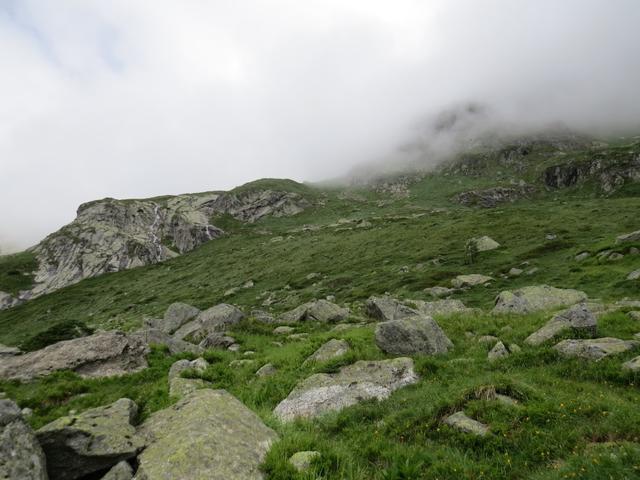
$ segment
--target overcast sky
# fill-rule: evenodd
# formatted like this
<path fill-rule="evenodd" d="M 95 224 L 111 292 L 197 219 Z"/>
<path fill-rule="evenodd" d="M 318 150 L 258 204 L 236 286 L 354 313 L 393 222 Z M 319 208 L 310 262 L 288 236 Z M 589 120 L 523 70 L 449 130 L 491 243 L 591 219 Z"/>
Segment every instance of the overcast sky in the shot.
<path fill-rule="evenodd" d="M 27 247 L 74 218 L 79 203 L 102 197 L 128 198 L 228 188 L 261 177 L 283 177 L 311 181 L 338 176 L 361 162 L 389 151 L 408 135 L 416 121 L 457 102 L 476 101 L 491 105 L 506 121 L 541 122 L 562 121 L 573 128 L 618 128 L 640 120 L 640 0 L 180 0 L 0 0 L 0 248 Z"/>

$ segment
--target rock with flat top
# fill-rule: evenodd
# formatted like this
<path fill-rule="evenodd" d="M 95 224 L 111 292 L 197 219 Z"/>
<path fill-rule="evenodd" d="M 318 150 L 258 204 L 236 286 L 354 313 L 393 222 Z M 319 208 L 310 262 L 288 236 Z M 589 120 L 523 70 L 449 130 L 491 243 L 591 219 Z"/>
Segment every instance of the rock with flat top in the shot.
<path fill-rule="evenodd" d="M 412 303 L 418 311 L 426 315 L 432 316 L 437 315 L 441 316 L 450 315 L 458 313 L 467 313 L 472 311 L 472 309 L 466 307 L 462 301 L 455 299 L 443 299 L 429 302 L 419 301 L 411 301 L 406 303 Z"/>
<path fill-rule="evenodd" d="M 261 368 L 256 371 L 256 376 L 261 377 L 268 377 L 273 375 L 277 373 L 277 369 L 276 368 L 273 364 L 269 363 L 265 364 Z"/>
<path fill-rule="evenodd" d="M 486 436 L 489 432 L 489 428 L 488 426 L 469 417 L 464 412 L 460 411 L 451 415 L 444 419 L 444 423 L 462 432 L 472 434 L 478 436 Z"/>
<path fill-rule="evenodd" d="M 640 371 L 640 356 L 638 356 L 622 364 L 623 369 L 633 371 L 631 372 L 636 372 Z"/>
<path fill-rule="evenodd" d="M 565 357 L 575 357 L 593 361 L 597 361 L 609 356 L 623 353 L 640 346 L 640 341 L 625 341 L 620 339 L 608 337 L 593 339 L 577 339 L 565 340 L 554 346 L 555 350 Z"/>
<path fill-rule="evenodd" d="M 416 383 L 419 378 L 414 369 L 413 361 L 409 358 L 400 358 L 390 360 L 372 361 L 359 361 L 353 364 L 341 368 L 337 374 L 316 374 L 309 377 L 297 385 L 287 398 L 278 404 L 274 411 L 275 415 L 282 421 L 291 421 L 297 418 L 306 418 L 315 417 L 328 412 L 338 411 L 368 399 L 375 399 L 382 400 L 388 398 L 392 392 L 400 388 Z"/>
<path fill-rule="evenodd" d="M 349 314 L 349 310 L 329 301 L 324 299 L 320 299 L 303 304 L 290 311 L 286 312 L 279 317 L 278 321 L 281 323 L 295 323 L 303 321 L 317 321 L 325 323 L 334 323 L 342 321 L 347 318 Z"/>
<path fill-rule="evenodd" d="M 493 313 L 505 313 L 526 314 L 539 311 L 550 310 L 561 307 L 567 307 L 586 300 L 588 296 L 583 292 L 571 289 L 561 289 L 544 285 L 524 287 L 518 290 L 501 292 L 496 299 Z"/>
<path fill-rule="evenodd" d="M 117 331 L 99 332 L 89 336 L 59 342 L 37 351 L 15 356 L 3 357 L 0 363 L 0 378 L 10 380 L 29 380 L 47 375 L 59 370 L 71 370 L 86 378 L 94 378 L 120 375 L 135 372 L 147 367 L 145 356 L 149 351 L 148 345 L 138 337 Z"/>
<path fill-rule="evenodd" d="M 486 284 L 494 279 L 492 277 L 480 274 L 469 274 L 465 275 L 459 275 L 454 278 L 450 283 L 456 288 L 467 288 Z"/>
<path fill-rule="evenodd" d="M 135 480 L 201 479 L 214 480 L 261 480 L 265 477 L 259 469 L 272 443 L 278 439 L 277 434 L 265 425 L 258 416 L 225 390 L 202 389 L 188 395 L 169 408 L 154 413 L 139 427 L 139 433 L 145 440 L 146 448 L 138 457 L 139 466 Z"/>
<path fill-rule="evenodd" d="M 346 354 L 350 349 L 349 343 L 344 340 L 331 339 L 320 347 L 310 356 L 306 359 L 303 365 L 314 362 L 323 362 Z"/>

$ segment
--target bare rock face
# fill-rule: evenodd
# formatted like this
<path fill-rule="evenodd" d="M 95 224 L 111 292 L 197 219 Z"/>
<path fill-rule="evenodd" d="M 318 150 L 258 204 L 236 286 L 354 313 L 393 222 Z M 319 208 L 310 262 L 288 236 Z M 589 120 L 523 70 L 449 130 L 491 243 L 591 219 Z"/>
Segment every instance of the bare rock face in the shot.
<path fill-rule="evenodd" d="M 12 401 L 5 399 L 0 399 L 0 478 L 10 480 L 47 480 L 46 462 L 44 454 L 32 429 L 23 418 L 19 407 Z"/>
<path fill-rule="evenodd" d="M 88 410 L 78 415 L 62 417 L 44 426 L 35 433 L 47 457 L 47 467 L 51 480 L 71 480 L 83 477 L 92 473 L 107 469 L 119 462 L 135 456 L 142 448 L 144 444 L 141 438 L 136 435 L 136 429 L 132 424 L 137 414 L 137 406 L 132 400 L 123 398 L 107 406 Z"/>
<path fill-rule="evenodd" d="M 265 216 L 285 216 L 294 215 L 304 210 L 311 204 L 298 193 L 278 191 L 257 187 L 246 189 L 241 192 L 211 192 L 143 200 L 117 200 L 110 198 L 86 203 L 80 206 L 75 220 L 58 231 L 50 235 L 30 250 L 36 255 L 38 266 L 35 276 L 35 286 L 29 291 L 22 294 L 20 300 L 27 300 L 77 282 L 85 278 L 164 261 L 191 250 L 208 241 L 220 237 L 225 232 L 209 222 L 212 217 L 228 214 L 241 221 L 254 222 Z M 4 299 L 0 303 L 9 305 L 9 300 Z"/>
<path fill-rule="evenodd" d="M 135 372 L 147 367 L 145 356 L 149 351 L 146 343 L 140 338 L 117 331 L 101 332 L 85 337 L 59 342 L 37 351 L 15 356 L 3 358 L 0 364 L 0 378 L 11 380 L 29 380 L 47 375 L 58 370 L 73 370 L 81 376 L 94 378 L 118 375 Z"/>
<path fill-rule="evenodd" d="M 264 477 L 259 468 L 273 442 L 278 439 L 277 434 L 263 423 L 259 417 L 229 393 L 223 390 L 202 389 L 190 394 L 171 407 L 153 414 L 140 426 L 139 433 L 145 438 L 147 446 L 138 458 L 139 466 L 135 480 L 192 479 L 229 480 L 260 480 Z"/>
<path fill-rule="evenodd" d="M 278 404 L 274 411 L 275 415 L 283 421 L 291 421 L 297 418 L 305 418 L 314 417 L 328 412 L 341 410 L 346 407 L 354 405 L 364 400 L 375 398 L 381 400 L 388 398 L 392 392 L 400 388 L 416 383 L 419 378 L 413 368 L 413 361 L 409 358 L 396 358 L 391 360 L 371 361 L 360 361 L 342 368 L 335 374 L 316 374 L 309 377 L 297 385 L 287 398 Z"/>

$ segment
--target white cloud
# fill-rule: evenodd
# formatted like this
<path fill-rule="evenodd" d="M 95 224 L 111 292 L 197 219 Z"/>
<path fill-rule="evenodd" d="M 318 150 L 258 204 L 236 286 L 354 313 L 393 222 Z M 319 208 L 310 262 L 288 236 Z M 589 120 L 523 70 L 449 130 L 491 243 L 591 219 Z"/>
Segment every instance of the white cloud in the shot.
<path fill-rule="evenodd" d="M 58 0 L 6 0 L 0 4 L 0 192 L 0 244 L 29 245 L 72 218 L 78 203 L 103 196 L 135 197 L 226 188 L 263 176 L 312 180 L 339 175 L 366 158 L 380 155 L 401 140 L 415 120 L 457 101 L 475 100 L 489 103 L 508 120 L 526 123 L 561 121 L 577 128 L 609 128 L 639 124 L 640 112 L 636 86 L 640 83 L 639 24 L 640 6 L 636 0 L 530 0 L 422 0 L 321 0 L 170 1 L 166 0 Z"/>

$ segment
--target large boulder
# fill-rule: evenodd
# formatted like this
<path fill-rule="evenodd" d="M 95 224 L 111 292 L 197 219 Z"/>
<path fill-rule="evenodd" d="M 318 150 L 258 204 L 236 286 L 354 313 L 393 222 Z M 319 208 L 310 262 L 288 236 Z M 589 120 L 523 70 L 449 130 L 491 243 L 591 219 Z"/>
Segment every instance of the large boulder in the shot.
<path fill-rule="evenodd" d="M 178 339 L 159 329 L 153 328 L 147 328 L 138 331 L 131 335 L 141 339 L 147 346 L 156 345 L 165 346 L 172 355 L 187 352 L 196 354 L 200 354 L 203 350 L 202 346 L 198 346 L 186 341 Z"/>
<path fill-rule="evenodd" d="M 19 407 L 13 402 L 7 399 L 0 399 L 0 479 L 13 480 L 47 480 L 46 463 L 45 457 L 32 429 L 23 418 Z"/>
<path fill-rule="evenodd" d="M 539 286 L 529 286 L 513 291 L 504 291 L 499 294 L 495 302 L 494 313 L 507 313 L 526 314 L 538 311 L 550 310 L 561 307 L 567 307 L 586 300 L 587 296 L 584 292 L 572 289 L 562 289 L 540 284 Z"/>
<path fill-rule="evenodd" d="M 529 345 L 536 346 L 554 338 L 566 332 L 571 331 L 575 334 L 581 337 L 595 337 L 597 333 L 597 318 L 585 303 L 580 303 L 553 316 L 553 318 L 537 331 L 525 339 L 525 343 Z"/>
<path fill-rule="evenodd" d="M 163 319 L 159 323 L 159 329 L 166 333 L 171 334 L 175 332 L 179 328 L 186 323 L 194 319 L 200 312 L 200 310 L 185 303 L 177 302 L 170 305 L 167 309 Z"/>
<path fill-rule="evenodd" d="M 413 362 L 410 358 L 396 358 L 391 360 L 373 361 L 360 361 L 342 368 L 335 374 L 316 374 L 309 377 L 297 385 L 287 398 L 280 402 L 274 410 L 275 415 L 283 421 L 290 421 L 300 417 L 305 418 L 314 417 L 332 411 L 338 411 L 344 408 L 368 399 L 374 399 L 382 400 L 388 398 L 392 392 L 402 387 L 416 383 L 419 378 L 414 371 Z"/>
<path fill-rule="evenodd" d="M 462 301 L 455 299 L 441 299 L 443 300 L 430 301 L 432 302 L 416 301 L 412 302 L 417 310 L 426 315 L 439 315 L 441 316 L 454 314 L 471 312 L 473 310 L 466 307 Z"/>
<path fill-rule="evenodd" d="M 468 288 L 480 285 L 484 285 L 493 280 L 493 278 L 489 276 L 480 274 L 467 274 L 465 275 L 459 275 L 452 279 L 451 282 L 452 286 L 456 288 Z"/>
<path fill-rule="evenodd" d="M 195 319 L 183 325 L 174 333 L 174 337 L 181 340 L 186 339 L 197 343 L 210 334 L 217 332 L 224 332 L 230 327 L 237 324 L 245 318 L 244 313 L 236 307 L 228 304 L 220 304 L 201 312 Z"/>
<path fill-rule="evenodd" d="M 406 355 L 421 354 L 432 355 L 446 353 L 453 345 L 437 323 L 432 317 L 416 312 L 414 315 L 377 324 L 375 332 L 375 340 L 379 348 L 385 352 L 397 355 Z"/>
<path fill-rule="evenodd" d="M 620 354 L 640 346 L 640 341 L 625 341 L 620 339 L 608 337 L 594 339 L 574 339 L 562 341 L 553 347 L 561 354 L 566 357 L 575 357 L 587 360 L 597 361 L 609 356 Z"/>
<path fill-rule="evenodd" d="M 476 247 L 478 252 L 482 252 L 487 251 L 498 249 L 500 246 L 500 244 L 491 238 L 487 236 L 477 237 L 473 238 L 468 241 L 470 243 L 472 242 Z"/>
<path fill-rule="evenodd" d="M 407 306 L 398 300 L 386 295 L 384 296 L 372 296 L 365 302 L 365 308 L 368 316 L 377 320 L 384 321 L 388 321 L 407 317 L 416 314 L 415 310 Z"/>
<path fill-rule="evenodd" d="M 346 354 L 350 349 L 349 343 L 345 340 L 331 339 L 316 350 L 312 355 L 307 358 L 303 364 L 314 362 L 323 362 Z"/>
<path fill-rule="evenodd" d="M 188 395 L 170 408 L 154 413 L 140 426 L 139 433 L 146 439 L 147 447 L 138 457 L 139 465 L 135 480 L 195 479 L 222 480 L 258 480 L 264 478 L 259 468 L 271 444 L 279 438 L 275 432 L 263 424 L 259 417 L 226 391 L 203 389 Z"/>
<path fill-rule="evenodd" d="M 142 439 L 137 435 L 133 422 L 137 414 L 137 406 L 132 400 L 123 398 L 107 406 L 91 409 L 79 414 L 59 418 L 43 427 L 35 433 L 46 455 L 48 472 L 51 480 L 70 480 L 80 478 L 92 473 L 108 469 L 120 461 L 134 457 L 144 446 Z"/>
<path fill-rule="evenodd" d="M 299 306 L 294 309 L 284 313 L 278 319 L 279 323 L 296 323 L 302 321 L 317 321 L 325 323 L 330 322 L 332 323 L 339 322 L 347 318 L 349 314 L 349 309 L 341 307 L 327 300 L 322 299 L 311 301 Z"/>
<path fill-rule="evenodd" d="M 101 480 L 131 480 L 133 477 L 133 470 L 131 466 L 125 461 L 121 461 L 109 470 L 106 475 L 101 478 Z"/>
<path fill-rule="evenodd" d="M 73 370 L 81 376 L 90 378 L 112 376 L 135 372 L 147 367 L 145 356 L 149 350 L 147 345 L 141 338 L 118 331 L 99 332 L 85 337 L 59 342 L 40 350 L 22 355 L 10 357 L 4 357 L 0 365 L 0 378 L 14 380 L 28 380 L 46 375 L 59 370 Z"/>

